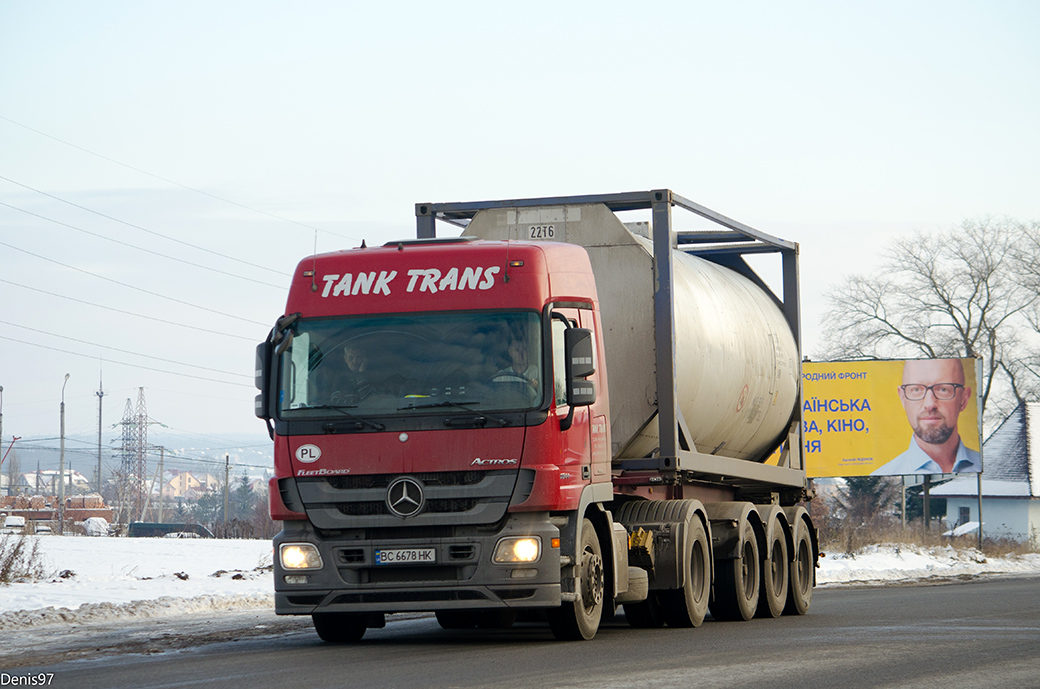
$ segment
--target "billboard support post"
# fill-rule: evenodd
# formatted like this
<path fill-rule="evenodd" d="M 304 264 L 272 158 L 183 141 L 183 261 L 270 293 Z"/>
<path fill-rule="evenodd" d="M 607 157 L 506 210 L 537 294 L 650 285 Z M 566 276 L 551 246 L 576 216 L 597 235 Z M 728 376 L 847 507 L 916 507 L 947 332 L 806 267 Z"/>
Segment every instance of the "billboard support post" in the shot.
<path fill-rule="evenodd" d="M 980 471 L 977 475 L 977 486 L 978 508 L 978 548 L 980 552 L 982 551 L 983 541 L 982 503 L 982 474 Z"/>
<path fill-rule="evenodd" d="M 901 476 L 901 526 L 904 531 L 906 527 L 906 475 Z"/>
<path fill-rule="evenodd" d="M 930 533 L 930 521 L 931 517 L 930 512 L 930 493 L 931 475 L 924 475 L 924 489 L 923 493 L 924 499 L 923 506 L 924 528 L 925 534 Z"/>

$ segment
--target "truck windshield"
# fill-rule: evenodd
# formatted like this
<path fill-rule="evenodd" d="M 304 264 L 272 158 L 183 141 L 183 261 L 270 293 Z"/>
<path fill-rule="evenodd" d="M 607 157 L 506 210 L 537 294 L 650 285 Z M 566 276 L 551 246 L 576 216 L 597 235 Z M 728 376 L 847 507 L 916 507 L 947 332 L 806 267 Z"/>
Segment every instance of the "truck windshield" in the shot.
<path fill-rule="evenodd" d="M 543 401 L 542 342 L 539 313 L 533 312 L 471 312 L 347 317 L 332 319 L 299 320 L 294 324 L 292 344 L 281 357 L 279 403 L 281 417 L 286 420 L 343 415 L 369 416 L 410 415 L 435 411 L 452 413 L 523 410 L 538 408 Z"/>

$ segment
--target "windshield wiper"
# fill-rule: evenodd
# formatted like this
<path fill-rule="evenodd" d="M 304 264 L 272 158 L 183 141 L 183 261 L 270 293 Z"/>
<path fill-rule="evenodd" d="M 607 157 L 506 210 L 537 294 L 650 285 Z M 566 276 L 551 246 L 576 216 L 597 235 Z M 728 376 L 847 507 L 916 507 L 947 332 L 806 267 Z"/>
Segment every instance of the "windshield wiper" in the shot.
<path fill-rule="evenodd" d="M 356 408 L 358 405 L 339 405 L 323 404 L 305 407 L 308 409 L 323 409 L 332 410 L 342 414 L 355 422 L 355 427 L 358 431 L 367 426 L 379 431 L 385 430 L 385 425 L 351 413 L 345 410 Z M 330 433 L 336 430 L 336 426 L 332 423 L 328 423 L 323 427 L 325 431 Z"/>
<path fill-rule="evenodd" d="M 420 404 L 411 404 L 398 408 L 398 411 L 404 410 L 433 408 L 444 407 L 455 407 L 471 413 L 478 413 L 464 405 L 476 405 L 481 403 L 478 401 L 473 401 L 457 402 L 449 400 L 441 400 L 443 401 Z"/>
<path fill-rule="evenodd" d="M 483 415 L 465 405 L 476 405 L 481 403 L 478 401 L 473 401 L 457 402 L 449 400 L 441 400 L 443 401 L 415 405 L 415 404 L 405 406 L 398 409 L 399 411 L 450 407 L 459 409 L 468 413 L 471 415 L 461 419 L 457 417 L 445 419 L 444 426 L 450 426 L 457 425 L 457 422 L 470 422 L 475 426 L 484 426 L 488 419 Z M 496 418 L 495 421 L 502 426 L 509 425 L 507 420 L 500 418 Z"/>

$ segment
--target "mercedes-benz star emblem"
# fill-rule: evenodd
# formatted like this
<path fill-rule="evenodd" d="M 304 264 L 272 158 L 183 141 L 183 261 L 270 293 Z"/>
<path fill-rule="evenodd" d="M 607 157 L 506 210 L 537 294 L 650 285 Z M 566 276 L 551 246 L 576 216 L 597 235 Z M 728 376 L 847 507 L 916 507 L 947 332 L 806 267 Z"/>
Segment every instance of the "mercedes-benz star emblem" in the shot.
<path fill-rule="evenodd" d="M 421 485 L 417 480 L 409 477 L 401 477 L 392 482 L 387 490 L 386 503 L 392 513 L 403 518 L 415 516 L 420 512 L 424 504 L 424 496 Z"/>

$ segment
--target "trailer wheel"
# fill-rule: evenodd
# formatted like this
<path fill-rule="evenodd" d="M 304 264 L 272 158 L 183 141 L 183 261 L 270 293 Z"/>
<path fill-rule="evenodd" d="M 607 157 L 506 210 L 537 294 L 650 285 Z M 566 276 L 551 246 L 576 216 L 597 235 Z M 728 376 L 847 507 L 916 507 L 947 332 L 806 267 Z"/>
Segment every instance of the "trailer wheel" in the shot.
<path fill-rule="evenodd" d="M 477 623 L 477 618 L 475 612 L 470 610 L 440 610 L 435 612 L 435 616 L 438 623 L 441 628 L 447 630 L 473 629 Z"/>
<path fill-rule="evenodd" d="M 360 641 L 367 629 L 365 614 L 343 613 L 314 613 L 312 618 L 317 634 L 323 641 L 333 643 L 344 643 Z"/>
<path fill-rule="evenodd" d="M 656 591 L 650 591 L 648 596 L 644 601 L 623 605 L 627 622 L 632 628 L 661 628 L 665 623 L 665 617 Z"/>
<path fill-rule="evenodd" d="M 794 551 L 792 560 L 790 564 L 790 575 L 787 602 L 783 614 L 794 615 L 802 615 L 808 611 L 811 603 L 815 566 L 812 543 L 807 529 L 804 523 L 799 520 L 796 525 L 794 532 Z"/>
<path fill-rule="evenodd" d="M 789 574 L 789 569 L 787 543 L 783 525 L 776 522 L 773 531 L 773 540 L 771 544 L 769 557 L 763 559 L 762 567 L 760 599 L 757 609 L 756 616 L 764 618 L 770 617 L 775 618 L 782 614 L 788 598 Z"/>
<path fill-rule="evenodd" d="M 588 640 L 594 637 L 598 629 L 604 605 L 605 577 L 602 549 L 593 524 L 587 517 L 582 523 L 580 545 L 576 565 L 578 572 L 576 587 L 576 600 L 564 602 L 560 607 L 548 611 L 549 624 L 554 636 L 559 640 Z"/>
<path fill-rule="evenodd" d="M 710 549 L 706 532 L 700 518 L 694 517 L 690 522 L 690 533 L 691 551 L 689 555 L 689 568 L 685 574 L 685 583 L 682 588 L 675 590 L 658 591 L 665 620 L 670 627 L 697 627 L 701 625 L 707 612 L 711 589 L 711 572 Z"/>
<path fill-rule="evenodd" d="M 758 543 L 751 523 L 744 519 L 741 529 L 741 539 L 742 543 L 739 557 L 734 559 L 723 559 L 716 561 L 716 595 L 708 608 L 715 620 L 750 620 L 757 610 L 760 591 L 760 561 L 758 551 Z"/>

